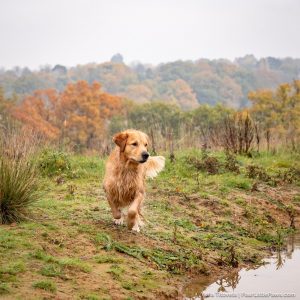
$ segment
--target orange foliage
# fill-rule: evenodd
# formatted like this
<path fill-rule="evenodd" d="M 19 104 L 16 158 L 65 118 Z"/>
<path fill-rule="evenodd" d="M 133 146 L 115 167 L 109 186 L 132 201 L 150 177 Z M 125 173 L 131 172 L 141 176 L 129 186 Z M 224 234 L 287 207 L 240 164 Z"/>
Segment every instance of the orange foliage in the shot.
<path fill-rule="evenodd" d="M 79 81 L 74 84 L 68 84 L 64 91 L 59 93 L 52 89 L 35 91 L 34 94 L 25 98 L 21 105 L 16 108 L 13 114 L 15 118 L 21 121 L 25 127 L 30 127 L 51 140 L 67 139 L 72 142 L 79 145 L 89 147 L 97 140 L 99 140 L 105 133 L 106 120 L 117 114 L 121 113 L 123 108 L 123 103 L 121 98 L 103 92 L 99 83 L 94 83 L 90 85 L 85 81 Z"/>
<path fill-rule="evenodd" d="M 23 123 L 25 127 L 31 128 L 46 137 L 52 140 L 58 138 L 60 133 L 59 127 L 56 126 L 55 121 L 55 110 L 58 100 L 59 95 L 57 94 L 55 90 L 49 89 L 45 90 L 39 90 L 35 91 L 33 95 L 26 97 L 20 106 L 16 106 L 12 114 L 15 118 Z"/>

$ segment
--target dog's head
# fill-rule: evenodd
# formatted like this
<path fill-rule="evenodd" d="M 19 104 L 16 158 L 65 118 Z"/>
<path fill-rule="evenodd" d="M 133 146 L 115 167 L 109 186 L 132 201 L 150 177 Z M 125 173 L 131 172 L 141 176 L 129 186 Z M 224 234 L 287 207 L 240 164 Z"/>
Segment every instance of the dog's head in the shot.
<path fill-rule="evenodd" d="M 148 149 L 149 140 L 148 136 L 144 133 L 140 131 L 134 130 L 127 130 L 122 132 L 118 133 L 113 137 L 113 141 L 120 147 L 120 152 L 123 153 L 125 158 L 133 162 L 138 163 L 142 163 L 146 162 L 149 156 Z"/>

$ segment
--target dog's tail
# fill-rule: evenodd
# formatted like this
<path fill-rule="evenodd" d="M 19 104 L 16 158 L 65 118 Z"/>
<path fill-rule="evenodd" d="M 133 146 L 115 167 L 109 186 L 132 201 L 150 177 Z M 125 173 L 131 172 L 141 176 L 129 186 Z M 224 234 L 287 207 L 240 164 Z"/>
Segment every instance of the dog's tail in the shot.
<path fill-rule="evenodd" d="M 154 157 L 149 157 L 148 161 L 146 163 L 146 177 L 153 178 L 157 176 L 160 171 L 162 171 L 165 165 L 165 158 L 162 156 L 152 156 Z"/>

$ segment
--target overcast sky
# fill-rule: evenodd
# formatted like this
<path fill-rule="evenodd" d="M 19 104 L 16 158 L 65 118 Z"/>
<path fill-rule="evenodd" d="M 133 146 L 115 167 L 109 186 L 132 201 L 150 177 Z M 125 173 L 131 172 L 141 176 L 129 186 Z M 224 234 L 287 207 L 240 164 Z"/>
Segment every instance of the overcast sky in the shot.
<path fill-rule="evenodd" d="M 101 62 L 110 60 L 111 56 L 118 52 L 124 56 L 125 62 L 139 61 L 154 64 L 181 59 L 186 60 L 195 60 L 201 58 L 226 58 L 231 59 L 251 53 L 258 57 L 272 56 L 277 57 L 300 57 L 300 0 L 294 0 L 104 0 L 0 0 L 0 65 L 9 68 L 17 65 L 35 68 L 47 64 L 53 65 L 58 64 L 69 66 L 91 62 Z"/>

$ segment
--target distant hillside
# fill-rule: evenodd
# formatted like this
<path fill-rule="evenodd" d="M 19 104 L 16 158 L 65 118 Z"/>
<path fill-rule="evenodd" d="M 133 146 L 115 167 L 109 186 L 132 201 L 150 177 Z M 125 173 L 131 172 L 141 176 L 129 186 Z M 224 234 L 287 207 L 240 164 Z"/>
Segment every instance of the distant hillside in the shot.
<path fill-rule="evenodd" d="M 281 59 L 269 57 L 258 60 L 251 54 L 237 59 L 233 62 L 223 59 L 216 60 L 200 59 L 196 61 L 178 61 L 161 64 L 157 66 L 145 65 L 138 63 L 129 66 L 123 63 L 121 55 L 117 55 L 109 62 L 99 64 L 94 63 L 68 68 L 58 64 L 54 68 L 44 67 L 37 71 L 32 71 L 27 68 L 15 68 L 11 70 L 0 70 L 0 85 L 9 96 L 15 93 L 22 96 L 38 89 L 54 88 L 60 90 L 64 89 L 67 83 L 81 80 L 85 80 L 90 83 L 97 81 L 101 83 L 104 90 L 110 93 L 123 96 L 140 103 L 148 102 L 154 100 L 159 100 L 178 104 L 182 108 L 187 110 L 195 107 L 200 103 L 207 103 L 213 105 L 219 102 L 234 108 L 244 107 L 248 104 L 247 95 L 249 91 L 261 88 L 275 88 L 278 84 L 300 78 L 300 59 L 285 58 Z"/>

